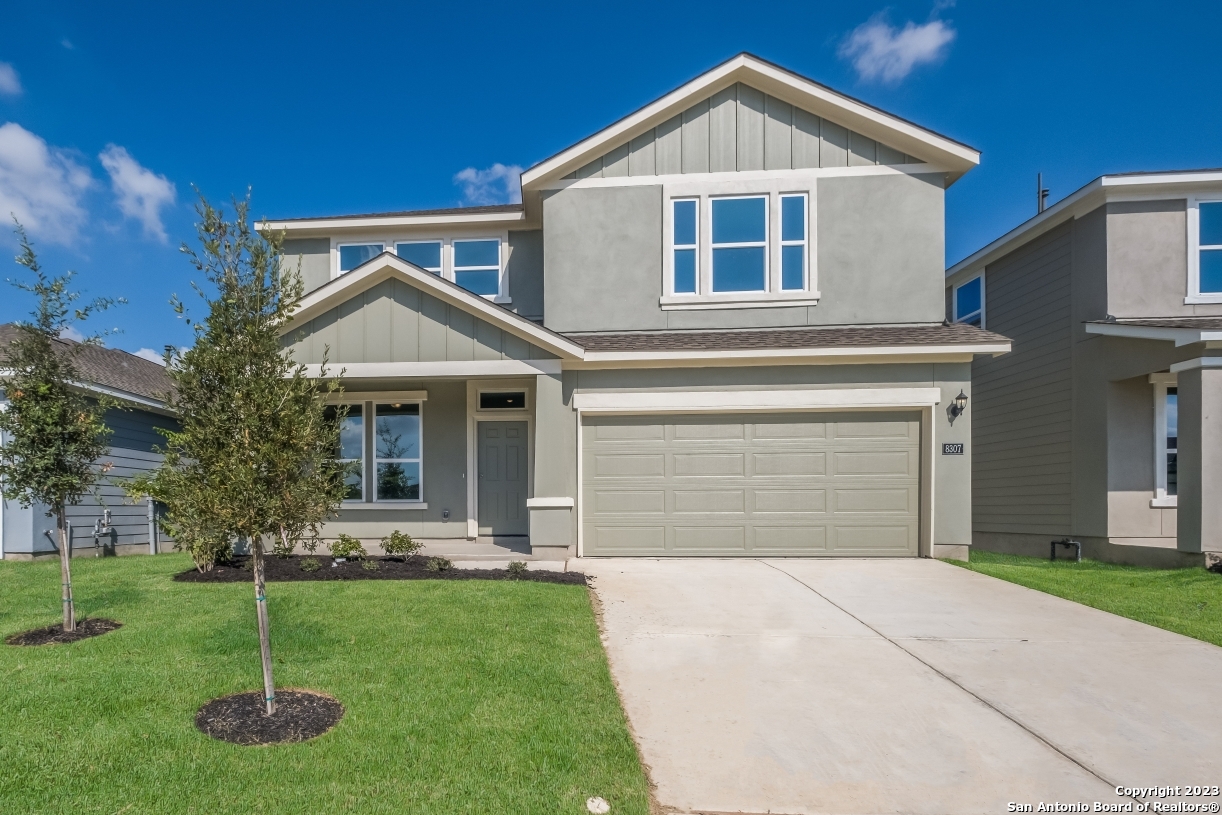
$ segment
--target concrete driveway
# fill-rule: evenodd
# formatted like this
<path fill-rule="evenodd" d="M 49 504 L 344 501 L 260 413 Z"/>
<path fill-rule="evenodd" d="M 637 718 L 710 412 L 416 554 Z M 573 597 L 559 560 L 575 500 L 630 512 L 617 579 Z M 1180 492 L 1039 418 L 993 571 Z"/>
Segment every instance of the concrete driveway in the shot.
<path fill-rule="evenodd" d="M 1222 784 L 1222 649 L 932 560 L 712 560 L 591 559 L 582 561 L 602 604 L 604 635 L 613 673 L 661 805 L 681 813 L 1002 813 L 1011 802 L 1038 807 L 1040 802 L 1127 804 L 1135 799 L 1116 795 L 1115 786 Z M 1218 801 L 1180 796 L 1144 802 Z"/>

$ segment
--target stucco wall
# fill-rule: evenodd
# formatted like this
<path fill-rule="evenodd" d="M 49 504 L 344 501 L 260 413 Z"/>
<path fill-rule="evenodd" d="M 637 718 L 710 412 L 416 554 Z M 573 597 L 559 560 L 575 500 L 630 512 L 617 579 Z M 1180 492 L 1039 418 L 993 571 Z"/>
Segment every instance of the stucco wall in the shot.
<path fill-rule="evenodd" d="M 330 238 L 304 238 L 286 240 L 283 247 L 283 260 L 289 268 L 298 269 L 298 263 L 306 294 L 330 281 Z"/>

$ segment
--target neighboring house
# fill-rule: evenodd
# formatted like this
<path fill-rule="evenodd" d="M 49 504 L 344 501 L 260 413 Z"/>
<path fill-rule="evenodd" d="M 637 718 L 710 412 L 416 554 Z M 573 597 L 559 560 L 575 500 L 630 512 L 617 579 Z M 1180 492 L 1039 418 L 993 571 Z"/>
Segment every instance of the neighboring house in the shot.
<path fill-rule="evenodd" d="M 1135 562 L 1198 562 L 1202 552 L 1222 551 L 1222 170 L 1104 176 L 947 270 L 947 309 L 954 320 L 999 332 L 1013 339 L 1013 354 L 974 362 L 973 543 L 985 549 L 1048 556 L 1050 540 L 1071 536 L 1099 557 Z"/>
<path fill-rule="evenodd" d="M 98 483 L 94 492 L 66 509 L 71 529 L 71 547 L 77 557 L 98 554 L 125 554 L 157 551 L 157 533 L 149 515 L 157 509 L 147 501 L 136 503 L 127 500 L 115 480 L 155 468 L 162 458 L 152 449 L 165 441 L 156 429 L 177 427 L 163 401 L 172 386 L 162 366 L 120 350 L 88 345 L 80 349 L 75 361 L 84 380 L 79 385 L 86 391 L 114 398 L 123 408 L 108 410 L 104 419 L 111 432 L 109 453 L 98 464 L 110 463 L 113 467 Z M 54 519 L 43 505 L 22 508 L 15 500 L 0 501 L 0 558 L 23 560 L 57 555 Z M 18 333 L 13 325 L 0 325 L 0 371 L 4 370 L 4 350 Z M 0 410 L 8 405 L 0 389 Z M 72 340 L 60 339 L 63 346 L 76 345 Z"/>
<path fill-rule="evenodd" d="M 970 541 L 970 409 L 952 422 L 948 408 L 961 391 L 969 395 L 971 359 L 1008 350 L 1005 338 L 968 326 L 943 324 L 944 189 L 979 162 L 977 151 L 749 55 L 740 55 L 523 173 L 523 204 L 272 221 L 262 225 L 287 232 L 286 262 L 300 264 L 308 292 L 284 338 L 295 359 L 317 369 L 327 351 L 332 375 L 343 373 L 349 410 L 340 457 L 360 463 L 339 519 L 326 528 L 368 539 L 398 529 L 426 539 L 528 538 L 535 559 L 617 555 L 700 556 L 963 556 Z"/>

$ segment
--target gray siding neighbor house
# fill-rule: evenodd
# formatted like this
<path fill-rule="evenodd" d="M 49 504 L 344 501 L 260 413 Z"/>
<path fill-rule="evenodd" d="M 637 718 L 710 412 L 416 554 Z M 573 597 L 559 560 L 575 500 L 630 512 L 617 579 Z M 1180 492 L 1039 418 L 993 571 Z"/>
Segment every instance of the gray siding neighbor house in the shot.
<path fill-rule="evenodd" d="M 577 556 L 964 556 L 971 539 L 971 411 L 951 410 L 958 394 L 970 395 L 972 359 L 1009 350 L 1006 338 L 973 326 L 945 324 L 943 300 L 944 189 L 979 162 L 977 151 L 744 53 L 524 172 L 521 204 L 267 221 L 262 226 L 286 232 L 286 261 L 301 268 L 308 291 L 283 340 L 296 361 L 343 376 L 349 412 L 339 456 L 360 463 L 339 517 L 326 532 L 375 539 L 396 528 L 425 540 L 515 541 L 538 560 Z"/>
<path fill-rule="evenodd" d="M 1103 176 L 946 271 L 946 303 L 951 320 L 1002 333 L 1013 340 L 1012 354 L 974 361 L 973 544 L 988 550 L 1047 555 L 1051 539 L 1074 538 L 1096 557 L 1125 562 L 1185 564 L 1203 561 L 1205 553 L 1222 551 L 1222 261 L 1222 171 L 1193 171 Z"/>
<path fill-rule="evenodd" d="M 111 431 L 109 453 L 97 463 L 110 465 L 109 473 L 98 482 L 94 493 L 67 508 L 71 546 L 76 556 L 148 553 L 168 548 L 169 540 L 160 541 L 153 518 L 160 509 L 147 501 L 134 503 L 126 498 L 117 480 L 155 468 L 162 458 L 153 448 L 165 442 L 157 429 L 177 427 L 163 400 L 171 385 L 161 365 L 119 350 L 93 346 L 81 348 L 76 362 L 85 381 L 80 384 L 87 392 L 101 393 L 118 401 L 123 408 L 109 411 L 104 419 Z M 55 522 L 42 504 L 23 508 L 17 502 L 0 500 L 0 558 L 20 560 L 56 556 Z M 16 336 L 12 325 L 0 325 L 0 370 L 4 370 L 4 349 Z M 6 407 L 5 395 L 0 390 L 0 410 Z M 66 345 L 74 343 L 66 339 L 58 341 Z"/>

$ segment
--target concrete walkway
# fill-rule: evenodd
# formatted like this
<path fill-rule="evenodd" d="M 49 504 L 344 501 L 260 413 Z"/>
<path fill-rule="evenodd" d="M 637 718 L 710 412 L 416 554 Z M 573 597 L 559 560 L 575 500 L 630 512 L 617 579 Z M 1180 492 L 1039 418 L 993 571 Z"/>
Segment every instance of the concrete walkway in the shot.
<path fill-rule="evenodd" d="M 1117 796 L 1115 786 L 1222 784 L 1222 649 L 932 560 L 712 560 L 584 559 L 580 565 L 589 574 L 602 605 L 604 633 L 612 670 L 661 805 L 683 813 L 1002 813 L 1011 801 L 1036 808 L 1040 802 L 1127 804 L 1135 799 Z M 1182 797 L 1144 801 L 1219 800 Z"/>

